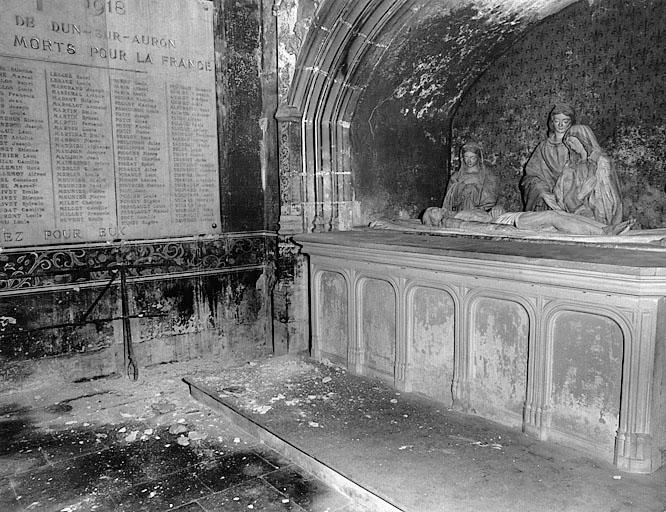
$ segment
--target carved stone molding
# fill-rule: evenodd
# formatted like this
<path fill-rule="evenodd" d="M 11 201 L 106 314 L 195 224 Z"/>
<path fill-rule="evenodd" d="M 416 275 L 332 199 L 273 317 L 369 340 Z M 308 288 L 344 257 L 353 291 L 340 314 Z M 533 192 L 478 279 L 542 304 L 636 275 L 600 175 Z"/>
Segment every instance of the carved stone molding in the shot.
<path fill-rule="evenodd" d="M 269 259 L 274 257 L 273 244 L 265 234 L 250 234 L 158 241 L 141 241 L 95 245 L 50 247 L 5 251 L 0 254 L 0 292 L 14 292 L 83 284 L 110 280 L 113 269 L 124 266 L 130 279 L 138 279 L 149 277 L 220 271 L 249 266 L 262 266 Z"/>

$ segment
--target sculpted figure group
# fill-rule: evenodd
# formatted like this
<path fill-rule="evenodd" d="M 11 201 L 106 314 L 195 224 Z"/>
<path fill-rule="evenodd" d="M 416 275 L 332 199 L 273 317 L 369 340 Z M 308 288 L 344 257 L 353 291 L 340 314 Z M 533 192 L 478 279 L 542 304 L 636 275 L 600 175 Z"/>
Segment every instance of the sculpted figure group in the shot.
<path fill-rule="evenodd" d="M 556 104 L 548 116 L 548 135 L 535 149 L 525 167 L 525 172 L 520 184 L 524 205 L 523 212 L 506 212 L 498 203 L 497 179 L 484 163 L 482 147 L 472 141 L 461 148 L 461 167 L 451 178 L 441 208 L 428 208 L 422 216 L 422 223 L 428 226 L 486 232 L 495 232 L 502 229 L 498 226 L 510 226 L 514 229 L 588 235 L 622 233 L 630 228 L 634 221 L 622 221 L 622 206 L 619 183 L 610 159 L 600 146 L 590 126 L 576 124 L 575 110 L 569 104 Z"/>

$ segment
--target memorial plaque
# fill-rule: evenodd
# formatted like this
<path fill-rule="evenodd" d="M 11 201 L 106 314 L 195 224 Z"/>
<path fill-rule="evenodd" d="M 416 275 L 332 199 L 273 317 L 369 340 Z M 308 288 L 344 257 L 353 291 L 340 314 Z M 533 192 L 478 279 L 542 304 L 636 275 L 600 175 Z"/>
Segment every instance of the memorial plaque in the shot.
<path fill-rule="evenodd" d="M 0 247 L 14 247 L 124 239 L 159 238 L 218 233 L 220 224 L 212 2 L 203 0 L 4 0 L 0 23 Z"/>

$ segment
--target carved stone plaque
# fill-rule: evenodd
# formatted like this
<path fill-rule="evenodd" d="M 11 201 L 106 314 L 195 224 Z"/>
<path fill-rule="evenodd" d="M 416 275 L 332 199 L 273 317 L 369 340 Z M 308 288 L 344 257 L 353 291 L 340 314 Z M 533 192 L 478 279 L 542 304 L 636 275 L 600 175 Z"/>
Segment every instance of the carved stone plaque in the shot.
<path fill-rule="evenodd" d="M 125 239 L 160 238 L 217 233 L 220 225 L 212 2 L 203 0 L 3 0 L 0 18 L 0 247 L 12 247 Z"/>

